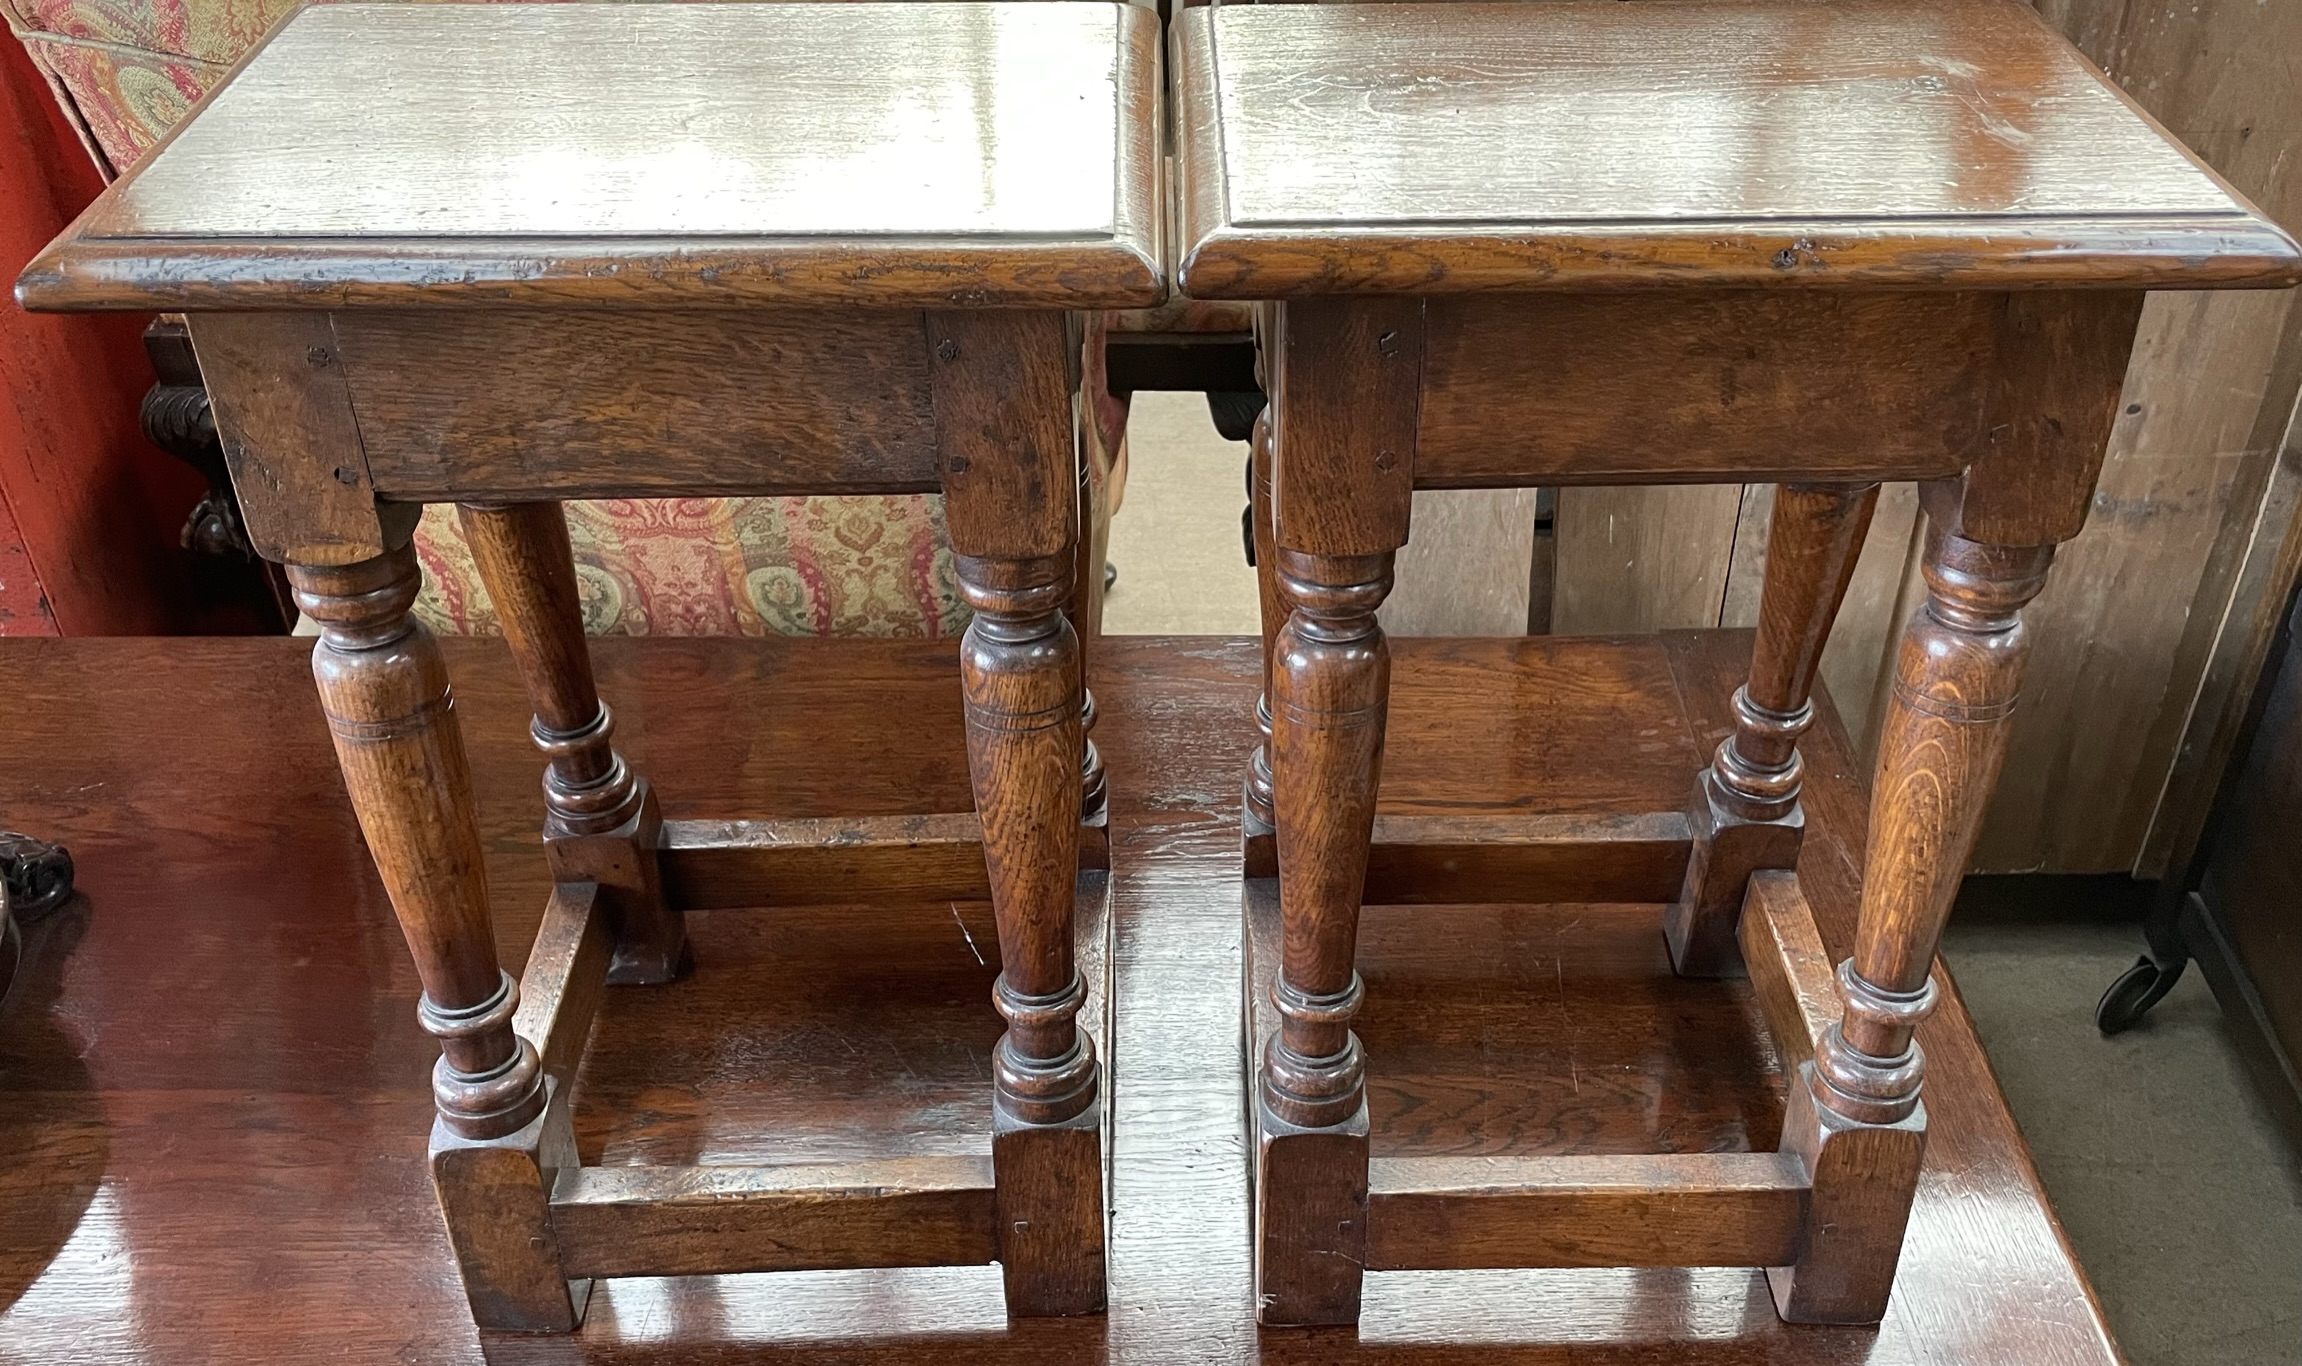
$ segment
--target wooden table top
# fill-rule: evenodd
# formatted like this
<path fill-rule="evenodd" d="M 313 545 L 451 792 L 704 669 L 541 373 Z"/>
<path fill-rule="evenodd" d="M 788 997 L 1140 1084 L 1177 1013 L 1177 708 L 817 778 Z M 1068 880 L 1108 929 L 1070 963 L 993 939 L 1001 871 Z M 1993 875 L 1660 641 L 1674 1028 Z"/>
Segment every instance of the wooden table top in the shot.
<path fill-rule="evenodd" d="M 0 640 L 0 823 L 67 842 L 87 898 L 36 929 L 0 1021 L 0 1360 L 88 1365 L 218 1360 L 371 1363 L 915 1363 L 919 1366 L 1379 1362 L 1402 1366 L 2114 1366 L 2117 1360 L 1954 991 L 1926 1027 L 1930 1148 L 1892 1311 L 1878 1330 L 1784 1327 L 1757 1273 L 1741 1269 L 1391 1273 L 1371 1276 L 1362 1330 L 1257 1330 L 1252 1323 L 1239 1021 L 1238 789 L 1258 671 L 1252 640 L 1119 638 L 1092 647 L 1114 829 L 1116 1177 L 1108 1318 L 1005 1323 L 997 1267 L 612 1282 L 573 1338 L 477 1337 L 467 1316 L 424 1163 L 435 1043 L 416 1026 L 414 971 L 351 817 L 309 681 L 307 643 L 280 639 Z M 996 941 L 984 906 L 694 914 L 699 972 L 676 988 L 610 991 L 577 1087 L 577 1140 L 587 1162 L 761 1161 L 870 1152 L 946 1153 L 986 1142 Z M 1383 1099 L 1380 1145 L 1768 1145 L 1780 1120 L 1779 1060 L 1750 1034 L 1738 986 L 1670 978 L 1655 907 L 1533 909 L 1390 908 L 1369 914 L 1371 1093 Z M 596 640 L 622 743 L 677 818 L 891 812 L 967 800 L 954 642 Z M 1726 697 L 1747 664 L 1748 635 L 1710 633 L 1609 654 L 1543 641 L 1395 641 L 1400 699 L 1466 698 L 1490 719 L 1473 727 L 1428 700 L 1394 716 L 1385 809 L 1410 810 L 1492 786 L 1539 810 L 1673 801 L 1723 730 Z M 471 754 L 505 961 L 520 964 L 545 899 L 538 767 L 514 670 L 498 641 L 445 641 Z M 1807 740 L 1811 828 L 1801 878 L 1834 951 L 1850 938 L 1862 808 L 1846 740 L 1828 711 Z M 1558 696 L 1584 698 L 1609 724 L 1570 724 Z"/>
<path fill-rule="evenodd" d="M 269 307 L 370 302 L 640 303 L 711 298 L 1131 306 L 1163 298 L 1156 236 L 1157 14 L 1121 4 L 372 4 L 319 5 L 293 14 L 137 170 L 113 187 L 28 270 L 18 290 L 27 307 Z"/>
<path fill-rule="evenodd" d="M 1223 6 L 1181 12 L 1173 40 L 1180 151 L 1182 289 L 1199 298 L 1652 284 L 1940 285 L 2070 283 L 2159 287 L 2292 282 L 2302 256 L 2290 240 L 2106 82 L 2029 6 L 2012 0 L 1646 0 L 1634 5 L 1537 0 L 1494 4 Z"/>

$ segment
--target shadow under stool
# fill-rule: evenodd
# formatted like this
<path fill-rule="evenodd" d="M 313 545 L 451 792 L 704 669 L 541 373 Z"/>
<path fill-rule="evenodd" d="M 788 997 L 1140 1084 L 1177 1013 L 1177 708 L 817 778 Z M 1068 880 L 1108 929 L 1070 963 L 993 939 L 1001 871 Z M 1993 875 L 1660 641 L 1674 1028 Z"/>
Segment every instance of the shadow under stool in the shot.
<path fill-rule="evenodd" d="M 2297 245 L 2128 103 L 2032 10 L 2011 0 L 1220 6 L 1182 11 L 1170 39 L 1178 134 L 1178 285 L 1189 298 L 1253 300 L 1268 409 L 1255 435 L 1257 557 L 1264 581 L 1265 735 L 1246 778 L 1247 1025 L 1258 1307 L 1264 1324 L 1356 1323 L 1365 1271 L 1546 1266 L 1765 1267 L 1779 1314 L 1791 1322 L 1874 1323 L 1885 1313 L 1925 1146 L 1918 1029 L 1935 1005 L 1934 951 L 2002 758 L 2027 652 L 2020 613 L 2088 512 L 2146 289 L 2288 286 L 2302 273 Z M 1671 964 L 1685 978 L 1743 975 L 1789 1076 L 1777 1151 L 1497 1152 L 1465 1121 L 1454 1153 L 1383 1156 L 1359 1034 L 1362 905 L 1660 901 Z M 1603 800 L 1610 769 L 1683 720 L 1667 646 L 1634 641 L 1447 642 L 1400 691 L 1425 776 L 1452 762 L 1465 779 L 1453 800 L 1380 811 L 1392 659 L 1376 621 L 1419 487 L 1778 482 L 1757 637 L 1726 738 L 1676 810 L 1624 810 Z M 1922 484 L 1925 599 L 1906 625 L 1879 739 L 1858 932 L 1835 966 L 1799 888 L 1801 736 L 1815 720 L 1815 670 L 1884 479 Z M 1385 1105 L 1419 1122 L 1450 1099 L 1400 1083 Z M 1457 1030 L 1457 1060 L 1485 1045 Z"/>
<path fill-rule="evenodd" d="M 1145 306 L 1165 297 L 1155 244 L 1157 16 L 1125 5 L 956 3 L 928 5 L 329 5 L 296 12 L 137 171 L 109 189 L 18 281 L 28 308 L 185 311 L 252 541 L 289 570 L 299 607 L 322 627 L 313 666 L 346 784 L 422 981 L 421 1023 L 440 1040 L 431 1169 L 476 1322 L 489 1329 L 573 1330 L 593 1278 L 1001 1262 L 1011 1315 L 1084 1314 L 1104 1309 L 1108 1092 L 1094 1036 L 1108 1037 L 1101 795 L 1071 603 L 1082 484 L 1074 421 L 1084 311 Z M 664 821 L 649 785 L 618 752 L 591 670 L 561 499 L 941 491 L 970 627 L 957 652 L 975 809 L 807 820 Z M 605 983 L 667 984 L 687 967 L 683 909 L 987 897 L 996 914 L 1002 969 L 993 998 L 1008 1027 L 990 1058 L 991 1122 L 977 1155 L 751 1166 L 581 1167 L 571 1138 L 570 1089 Z M 421 575 L 409 538 L 422 503 L 455 502 L 534 709 L 555 888 L 521 983 L 500 967 L 463 742 L 439 646 L 409 614 Z M 902 698 L 889 697 L 888 762 L 904 763 Z M 367 98 L 376 71 L 396 72 L 397 98 Z"/>

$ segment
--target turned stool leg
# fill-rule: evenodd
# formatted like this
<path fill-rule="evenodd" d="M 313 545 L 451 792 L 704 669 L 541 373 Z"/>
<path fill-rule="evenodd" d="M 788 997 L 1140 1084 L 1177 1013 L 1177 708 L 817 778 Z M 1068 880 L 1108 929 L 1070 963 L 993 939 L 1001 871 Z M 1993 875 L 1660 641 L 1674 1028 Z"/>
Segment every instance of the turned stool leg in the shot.
<path fill-rule="evenodd" d="M 1363 994 L 1353 959 L 1376 808 L 1391 662 L 1375 613 L 1391 589 L 1396 550 L 1408 542 L 1424 338 L 1420 299 L 1298 300 L 1269 309 L 1258 332 L 1269 403 L 1256 445 L 1269 476 L 1271 568 L 1289 614 L 1268 650 L 1269 746 L 1282 942 L 1271 998 L 1279 1020 L 1255 1069 L 1257 1317 L 1265 1324 L 1346 1324 L 1358 1320 L 1367 1242 L 1369 1127 L 1363 1051 L 1351 1027 Z"/>
<path fill-rule="evenodd" d="M 678 977 L 691 963 L 682 917 L 665 901 L 656 851 L 661 819 L 652 791 L 612 746 L 613 714 L 599 698 L 582 624 L 574 561 L 563 509 L 557 502 L 459 505 L 459 519 L 534 709 L 530 734 L 547 757 L 545 843 L 556 882 L 595 881 L 618 939 L 607 980 L 619 984 L 663 983 Z"/>
<path fill-rule="evenodd" d="M 1838 968 L 1844 1020 L 1830 1029 L 1792 1087 L 1781 1147 L 1804 1158 L 1813 1181 L 1807 1239 L 1797 1264 L 1768 1272 L 1779 1310 L 1791 1322 L 1875 1323 L 1886 1309 L 1924 1145 L 1923 1062 L 1913 1031 L 1935 1006 L 1932 961 L 2000 768 L 2029 646 L 2019 613 L 2044 584 L 2054 547 L 1985 545 L 1930 527 L 1923 569 L 1930 594 L 1905 629 L 1880 739 L 1855 955 Z"/>
<path fill-rule="evenodd" d="M 1257 1197 L 1258 1299 L 1265 1324 L 1350 1323 L 1358 1318 L 1366 1235 L 1368 1128 L 1362 1051 L 1350 1025 L 1363 993 L 1354 965 L 1355 939 L 1373 824 L 1389 687 L 1389 654 L 1374 613 L 1391 587 L 1393 555 L 1324 557 L 1279 550 L 1279 576 L 1294 610 L 1278 637 L 1273 658 L 1273 770 L 1284 947 L 1273 997 L 1281 1023 L 1265 1050 L 1261 1068 Z"/>
<path fill-rule="evenodd" d="M 1736 931 L 1746 887 L 1753 871 L 1795 868 L 1804 823 L 1798 800 L 1802 771 L 1796 743 L 1813 722 L 1812 687 L 1829 631 L 1841 605 L 1876 504 L 1878 484 L 1782 485 L 1774 502 L 1758 629 L 1749 680 L 1733 697 L 1736 727 L 1698 778 L 1691 811 L 1694 842 L 1682 892 L 1665 916 L 1665 929 L 1675 969 L 1684 976 L 1738 976 L 1742 969 Z"/>
<path fill-rule="evenodd" d="M 1066 611 L 1080 644 L 1082 750 L 1081 781 L 1081 868 L 1107 870 L 1110 866 L 1107 791 L 1104 763 L 1092 737 L 1098 717 L 1092 690 L 1085 685 L 1086 641 L 1100 636 L 1104 568 L 1107 552 L 1104 530 L 1105 477 L 1099 453 L 1088 444 L 1100 441 L 1091 405 L 1082 402 L 1078 471 L 1077 550 L 1074 556 L 1073 580 Z M 1101 333 L 1097 330 L 1092 344 L 1099 344 Z"/>
<path fill-rule="evenodd" d="M 1290 611 L 1279 584 L 1272 486 L 1270 412 L 1268 406 L 1254 421 L 1250 439 L 1250 521 L 1256 564 L 1262 647 L 1262 688 L 1257 700 L 1255 718 L 1259 738 L 1249 761 L 1244 797 L 1245 877 L 1274 877 L 1278 872 L 1271 760 L 1273 665 L 1277 639 Z"/>
<path fill-rule="evenodd" d="M 438 1114 L 430 1144 L 435 1182 L 476 1320 L 488 1329 L 569 1330 L 579 1322 L 586 1285 L 571 1286 L 562 1275 L 547 1202 L 552 1169 L 576 1162 L 564 1106 L 554 1106 L 535 1047 L 512 1031 L 519 990 L 497 959 L 469 772 L 441 654 L 429 632 L 408 614 L 421 582 L 413 548 L 406 546 L 352 566 L 289 566 L 297 604 L 322 627 L 313 670 L 353 806 L 405 934 L 423 989 L 418 1018 L 442 1044 L 433 1084 Z"/>
<path fill-rule="evenodd" d="M 1075 634 L 1059 607 L 1068 587 L 1053 565 L 959 559 L 960 584 L 976 614 L 962 643 L 963 679 L 970 764 L 990 875 L 1003 965 L 994 998 L 1009 1027 L 994 1051 L 994 1154 L 1009 1309 L 1016 1315 L 1096 1313 L 1104 1304 L 1098 1070 L 1091 1040 L 1076 1027 L 1086 990 L 1075 963 L 1073 935 L 1081 739 L 1079 659 Z"/>
<path fill-rule="evenodd" d="M 961 646 L 962 688 L 973 790 L 982 833 L 1002 960 L 993 1001 L 1009 1025 L 993 1053 L 993 1151 L 999 1248 L 1011 1316 L 1101 1313 L 1105 1300 L 1101 1079 L 1092 1039 L 1077 1027 L 1086 992 L 1074 950 L 1083 760 L 1079 639 L 1065 613 L 1077 557 L 1074 436 L 1065 321 L 1061 314 L 978 311 L 929 314 L 927 328 L 947 525 L 961 592 L 974 612 Z"/>

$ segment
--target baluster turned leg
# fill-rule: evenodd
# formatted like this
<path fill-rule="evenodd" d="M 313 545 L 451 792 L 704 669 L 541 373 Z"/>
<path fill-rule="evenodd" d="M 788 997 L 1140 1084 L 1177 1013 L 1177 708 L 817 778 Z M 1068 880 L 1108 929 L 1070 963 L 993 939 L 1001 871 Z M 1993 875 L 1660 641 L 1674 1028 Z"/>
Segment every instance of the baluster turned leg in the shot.
<path fill-rule="evenodd" d="M 1046 565 L 961 559 L 960 584 L 976 613 L 962 645 L 963 679 L 970 761 L 991 881 L 1003 963 L 994 998 L 1009 1027 L 994 1054 L 995 1108 L 994 1154 L 1010 1313 L 1022 1315 L 1097 1312 L 1104 1304 L 1098 1071 L 1091 1040 L 1076 1027 L 1086 988 L 1075 962 L 1073 936 L 1081 736 L 1078 642 L 1059 607 L 1069 585 Z"/>
<path fill-rule="evenodd" d="M 1694 842 L 1682 893 L 1665 915 L 1665 929 L 1675 968 L 1686 977 L 1740 975 L 1737 926 L 1748 881 L 1755 870 L 1795 868 L 1803 827 L 1798 800 L 1802 770 L 1796 742 L 1813 722 L 1812 687 L 1830 629 L 1842 602 L 1876 504 L 1878 484 L 1855 485 L 1785 485 L 1778 488 L 1771 524 L 1760 616 L 1749 680 L 1733 697 L 1736 727 L 1698 778 L 1691 814 Z"/>
<path fill-rule="evenodd" d="M 1063 610 L 1072 590 L 1077 551 L 1075 442 L 1063 316 L 983 311 L 929 314 L 928 334 L 947 523 L 960 589 L 974 613 L 961 644 L 962 687 L 972 785 L 983 838 L 1002 961 L 993 1001 L 1009 1026 L 993 1052 L 993 1150 L 1000 1257 L 1011 1316 L 1095 1314 L 1106 1306 L 1100 1075 L 1092 1040 L 1076 1022 L 1087 995 L 1074 950 L 1083 761 L 1080 644 Z"/>
<path fill-rule="evenodd" d="M 1273 668 L 1277 639 L 1290 611 L 1279 583 L 1272 483 L 1270 412 L 1268 406 L 1255 418 L 1250 437 L 1250 524 L 1256 564 L 1262 647 L 1262 688 L 1255 707 L 1258 739 L 1250 759 L 1245 787 L 1245 877 L 1275 877 L 1278 872 L 1271 759 Z"/>
<path fill-rule="evenodd" d="M 497 960 L 468 765 L 438 644 L 409 614 L 421 581 L 413 549 L 406 546 L 352 566 L 290 566 L 297 605 L 322 627 L 313 670 L 355 812 L 402 926 L 424 990 L 418 1018 L 442 1045 L 433 1086 L 438 1115 L 431 1144 L 434 1178 L 476 1320 L 488 1329 L 569 1330 L 579 1322 L 586 1285 L 562 1277 L 546 1198 L 553 1169 L 576 1161 L 564 1106 L 554 1107 L 535 1047 L 512 1031 L 519 989 Z"/>
<path fill-rule="evenodd" d="M 1363 993 L 1354 965 L 1356 931 L 1372 832 L 1389 687 L 1389 654 L 1374 614 L 1391 587 L 1393 554 L 1325 558 L 1281 549 L 1278 575 L 1294 611 L 1277 638 L 1273 667 L 1273 770 L 1284 944 L 1274 999 L 1281 1022 L 1262 1059 L 1258 1208 L 1258 1295 L 1265 1323 L 1349 1323 L 1358 1317 L 1366 1234 L 1368 1129 L 1362 1049 L 1350 1027 Z"/>
<path fill-rule="evenodd" d="M 656 852 L 661 817 L 649 784 L 634 774 L 612 744 L 613 717 L 599 695 L 583 630 L 575 566 L 563 508 L 556 502 L 459 505 L 459 518 L 535 712 L 530 733 L 547 757 L 545 842 L 555 881 L 596 881 L 618 939 L 607 980 L 620 984 L 668 983 L 684 971 L 690 959 L 683 920 L 665 900 Z"/>
<path fill-rule="evenodd" d="M 1098 715 L 1092 690 L 1085 685 L 1086 642 L 1101 635 L 1104 566 L 1107 556 L 1105 515 L 1106 478 L 1097 420 L 1092 403 L 1080 403 L 1081 439 L 1079 445 L 1077 526 L 1078 551 L 1074 557 L 1073 581 L 1066 612 L 1081 643 L 1081 703 L 1082 733 L 1081 796 L 1081 867 L 1108 870 L 1110 862 L 1106 776 L 1102 759 L 1093 737 Z M 1100 327 L 1089 332 L 1089 348 L 1101 345 L 1102 332 Z M 1085 368 L 1090 377 L 1101 374 L 1100 365 Z"/>
<path fill-rule="evenodd" d="M 1798 1263 L 1768 1272 L 1781 1315 L 1792 1322 L 1876 1322 L 1886 1309 L 1924 1144 L 1923 1063 L 1913 1030 L 1935 1007 L 1932 961 L 2000 768 L 2029 648 L 2019 611 L 2043 586 L 2054 547 L 1984 545 L 1930 527 L 1923 569 L 1930 594 L 1905 629 L 1881 732 L 1856 951 L 1838 970 L 1844 1021 L 1829 1030 L 1792 1089 L 1781 1146 L 1805 1159 L 1813 1182 L 1807 1239 Z"/>

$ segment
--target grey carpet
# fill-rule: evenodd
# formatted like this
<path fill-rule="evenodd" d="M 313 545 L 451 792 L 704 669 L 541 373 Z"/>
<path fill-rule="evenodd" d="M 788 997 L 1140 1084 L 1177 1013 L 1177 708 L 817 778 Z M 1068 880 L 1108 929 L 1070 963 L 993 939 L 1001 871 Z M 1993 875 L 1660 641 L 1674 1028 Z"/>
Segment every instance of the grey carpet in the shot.
<path fill-rule="evenodd" d="M 2302 1166 L 2253 1088 L 2212 994 L 2195 967 L 2137 1028 L 2107 1040 L 2092 1027 L 2092 1009 L 2101 992 L 2142 950 L 2138 925 L 2082 914 L 2020 889 L 2045 879 L 1974 879 L 1954 918 L 1943 949 L 2052 1200 L 2132 1366 L 2268 1366 L 2302 1362 Z"/>

